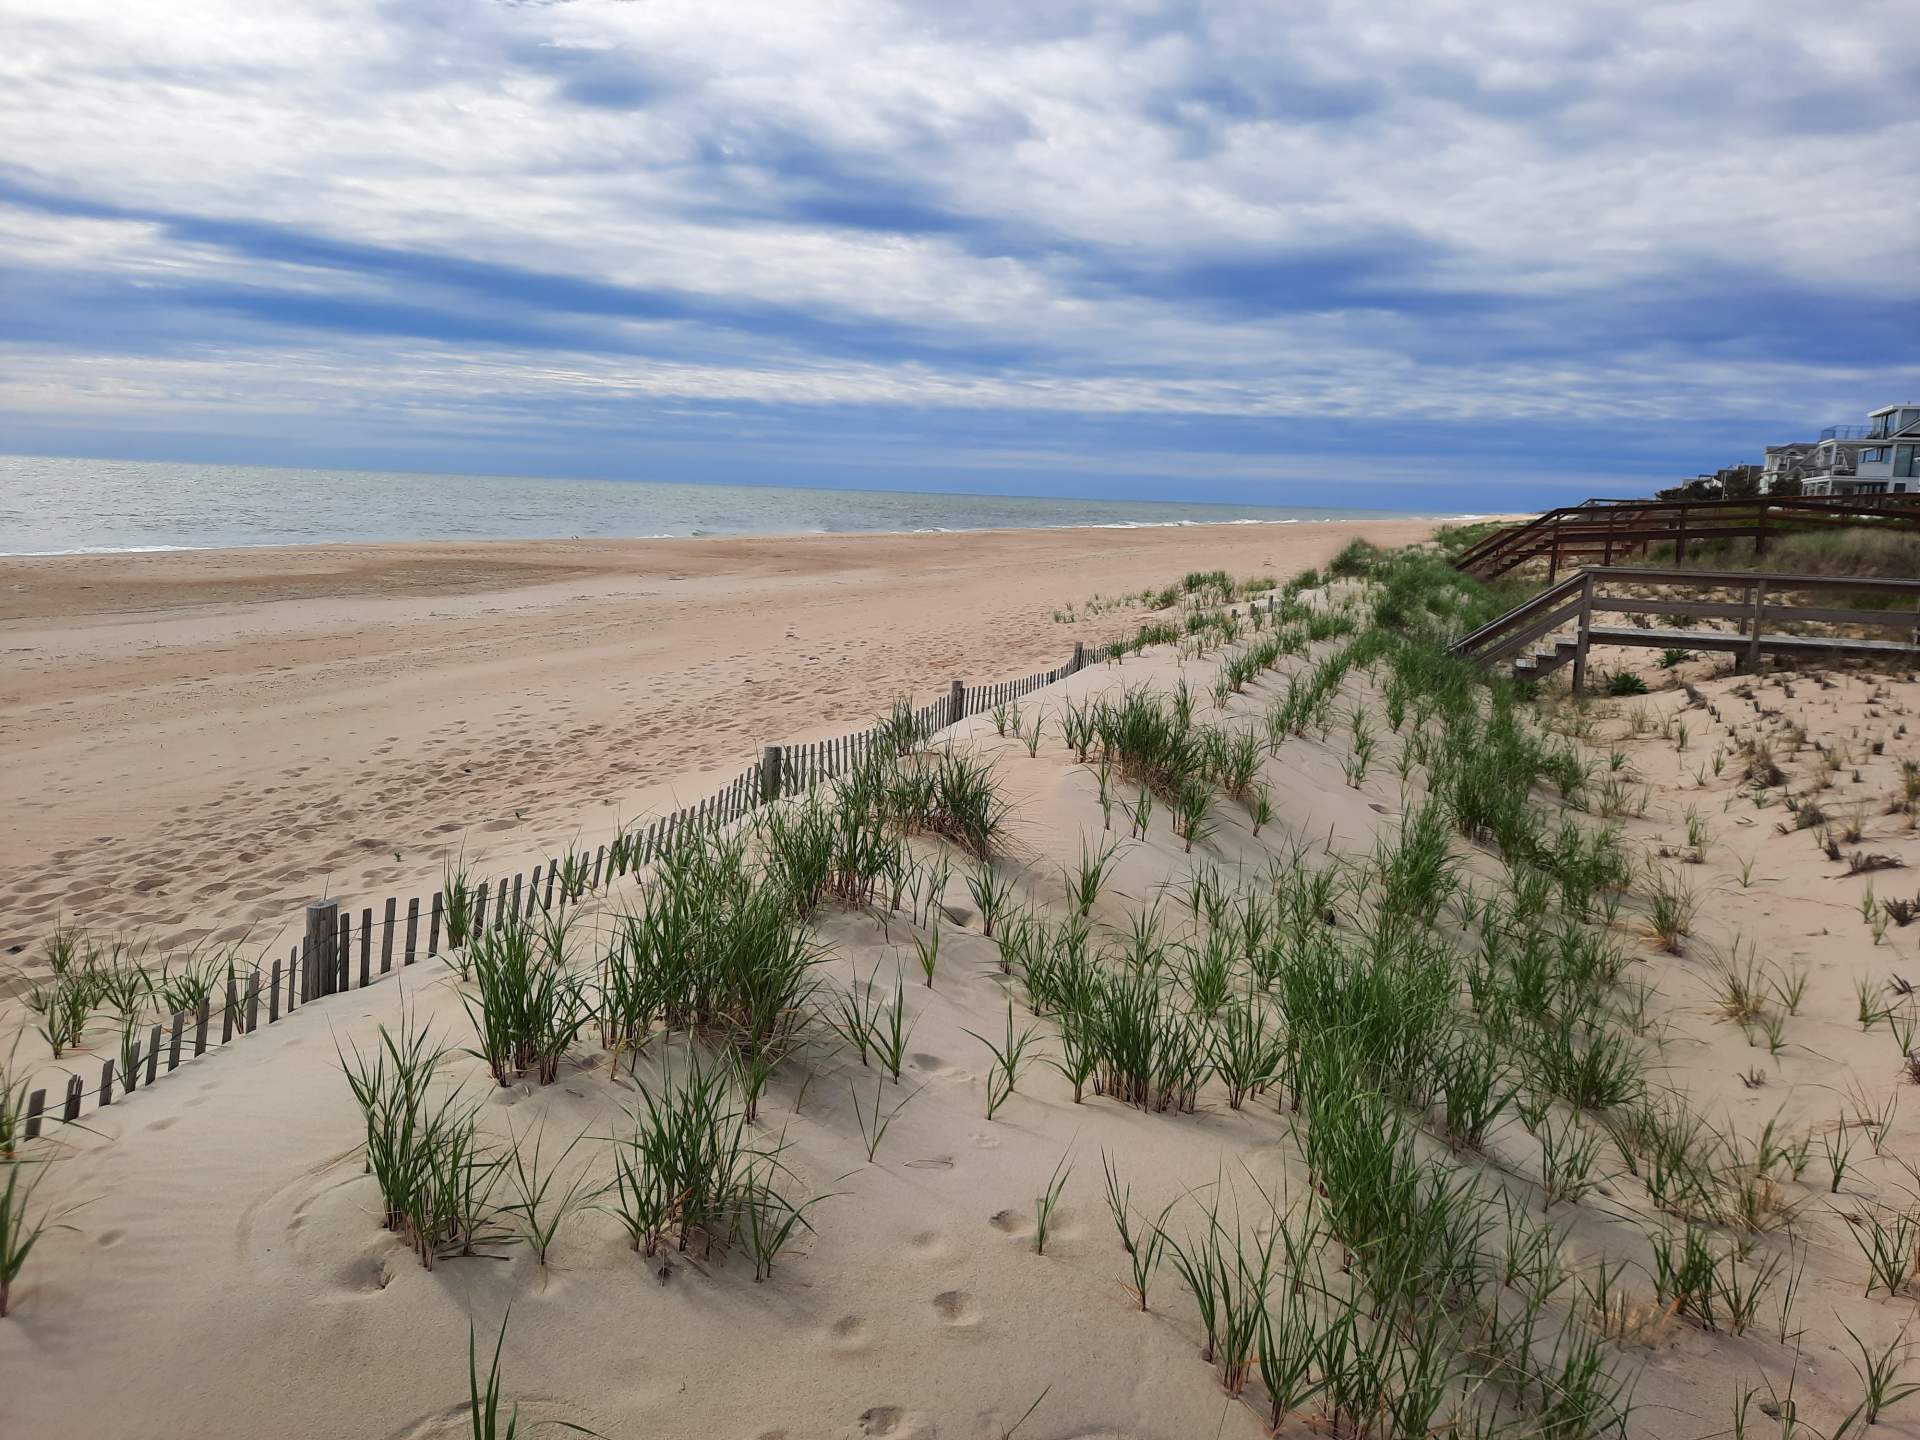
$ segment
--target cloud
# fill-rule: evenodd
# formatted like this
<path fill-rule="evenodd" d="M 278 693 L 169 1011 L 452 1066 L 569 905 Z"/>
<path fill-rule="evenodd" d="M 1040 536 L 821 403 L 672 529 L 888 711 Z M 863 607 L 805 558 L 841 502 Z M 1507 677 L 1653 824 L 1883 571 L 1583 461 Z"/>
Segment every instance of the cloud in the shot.
<path fill-rule="evenodd" d="M 154 9 L 87 0 L 0 0 L 10 44 L 0 64 L 0 366 L 32 380 L 0 385 L 0 415 L 13 435 L 184 454 L 180 435 L 327 439 L 359 424 L 368 453 L 428 436 L 450 466 L 479 449 L 609 471 L 670 404 L 696 407 L 673 442 L 686 474 L 740 474 L 749 417 L 854 467 L 964 451 L 966 428 L 1034 472 L 1188 475 L 1198 426 L 1380 486 L 1421 468 L 1423 448 L 1560 483 L 1575 431 L 1582 467 L 1697 469 L 1919 388 L 1920 254 L 1899 205 L 1920 166 L 1920 38 L 1892 4 L 1570 3 L 1551 7 L 1444 0 L 1136 5 L 649 4 L 359 0 L 263 7 L 213 0 Z M 1072 451 L 1029 443 L 1040 423 L 1074 439 Z"/>

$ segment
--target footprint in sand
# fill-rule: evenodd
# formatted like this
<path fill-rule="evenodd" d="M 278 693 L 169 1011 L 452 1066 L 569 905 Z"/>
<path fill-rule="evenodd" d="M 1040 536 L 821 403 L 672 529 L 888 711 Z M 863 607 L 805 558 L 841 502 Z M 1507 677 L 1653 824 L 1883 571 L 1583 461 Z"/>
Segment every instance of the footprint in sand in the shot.
<path fill-rule="evenodd" d="M 992 1227 L 1004 1234 L 1017 1238 L 1029 1238 L 1033 1232 L 1032 1219 L 1022 1212 L 1010 1208 L 1001 1210 L 990 1218 L 989 1223 Z"/>
<path fill-rule="evenodd" d="M 952 1253 L 952 1241 L 943 1231 L 927 1230 L 916 1234 L 909 1240 L 909 1250 L 915 1258 L 931 1261 L 943 1260 Z"/>
<path fill-rule="evenodd" d="M 830 1348 L 839 1353 L 848 1354 L 862 1353 L 870 1349 L 873 1344 L 870 1329 L 861 1317 L 849 1315 L 837 1320 L 828 1328 L 827 1341 Z"/>
<path fill-rule="evenodd" d="M 979 1325 L 981 1318 L 979 1306 L 971 1295 L 964 1291 L 950 1290 L 935 1296 L 932 1302 L 935 1313 L 944 1325 L 952 1329 L 972 1329 Z"/>

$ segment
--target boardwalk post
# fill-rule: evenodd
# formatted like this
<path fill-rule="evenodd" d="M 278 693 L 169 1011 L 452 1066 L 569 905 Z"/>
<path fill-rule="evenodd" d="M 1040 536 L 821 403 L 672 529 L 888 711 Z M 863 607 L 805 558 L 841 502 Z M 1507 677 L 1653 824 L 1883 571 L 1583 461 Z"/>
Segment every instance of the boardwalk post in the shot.
<path fill-rule="evenodd" d="M 309 904 L 306 913 L 307 926 L 306 966 L 307 972 L 302 989 L 303 1000 L 334 992 L 335 956 L 340 915 L 338 901 L 320 900 Z"/>
<path fill-rule="evenodd" d="M 1580 611 L 1578 621 L 1577 643 L 1571 682 L 1572 693 L 1576 696 L 1582 695 L 1585 689 L 1594 594 L 1594 576 L 1589 570 L 1583 578 Z"/>
<path fill-rule="evenodd" d="M 770 745 L 763 748 L 761 767 L 761 801 L 767 802 L 777 799 L 781 792 L 783 753 L 782 746 Z"/>
<path fill-rule="evenodd" d="M 951 681 L 948 705 L 947 725 L 956 725 L 965 717 L 965 689 L 963 681 L 955 679 Z"/>
<path fill-rule="evenodd" d="M 1761 641 L 1766 589 L 1766 581 L 1762 579 L 1754 582 L 1751 593 L 1750 631 L 1746 661 L 1748 672 L 1758 674 L 1761 661 Z"/>

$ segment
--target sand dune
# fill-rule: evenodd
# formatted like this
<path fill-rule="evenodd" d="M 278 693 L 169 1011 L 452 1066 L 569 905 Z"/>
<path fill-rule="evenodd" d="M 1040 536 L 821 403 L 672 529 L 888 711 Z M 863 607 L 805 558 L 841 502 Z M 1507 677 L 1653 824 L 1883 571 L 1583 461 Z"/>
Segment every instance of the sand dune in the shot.
<path fill-rule="evenodd" d="M 528 1419 L 566 1420 L 609 1436 L 1259 1436 L 1267 1433 L 1261 1378 L 1230 1395 L 1176 1267 L 1160 1265 L 1143 1312 L 1102 1191 L 1102 1156 L 1110 1156 L 1139 1213 L 1193 1244 L 1221 1198 L 1237 1235 L 1271 1233 L 1272 1214 L 1335 1199 L 1302 1159 L 1317 1109 L 1277 1084 L 1233 1108 L 1219 1079 L 1205 1082 L 1188 1114 L 1074 1097 L 1065 1077 L 1037 1059 L 989 1118 L 990 1047 L 1012 1016 L 1047 1057 L 1063 1055 L 1057 1022 L 1028 1014 L 1029 986 L 1003 971 L 951 847 L 923 835 L 911 844 L 921 863 L 956 862 L 945 891 L 919 915 L 826 906 L 818 923 L 829 995 L 899 978 L 912 1027 L 898 1083 L 824 1035 L 775 1073 L 757 1125 L 814 1226 L 760 1284 L 742 1253 L 636 1255 L 612 1214 L 588 1209 L 568 1222 L 544 1268 L 528 1246 L 492 1242 L 426 1270 L 381 1220 L 340 1058 L 412 1014 L 457 1046 L 473 1034 L 453 974 L 441 961 L 310 1007 L 95 1116 L 63 1145 L 54 1177 L 75 1229 L 50 1235 L 0 1329 L 0 1430 L 56 1439 L 152 1435 L 156 1417 L 188 1417 L 181 1434 L 448 1438 L 464 1433 L 468 1320 L 488 1340 L 511 1308 L 502 1368 Z M 1552 823 L 1616 824 L 1636 870 L 1614 909 L 1579 925 L 1625 961 L 1605 1008 L 1663 1105 L 1684 1103 L 1758 1161 L 1720 1159 L 1694 1214 L 1621 1161 L 1630 1105 L 1579 1113 L 1556 1099 L 1531 1121 L 1511 1106 L 1477 1143 L 1447 1143 L 1437 1099 L 1419 1111 L 1418 1154 L 1486 1188 L 1485 1267 L 1522 1266 L 1524 1236 L 1557 1235 L 1553 1314 L 1599 1338 L 1604 1367 L 1632 1385 L 1631 1436 L 1774 1433 L 1784 1412 L 1822 1437 L 1860 1421 L 1860 1359 L 1887 1354 L 1912 1379 L 1900 1340 L 1914 1312 L 1911 1270 L 1874 1291 L 1860 1237 L 1911 1209 L 1920 1115 L 1895 1039 L 1920 928 L 1866 905 L 1850 852 L 1887 856 L 1870 878 L 1881 902 L 1913 889 L 1917 682 L 1901 675 L 1733 677 L 1689 661 L 1690 686 L 1576 709 L 1548 702 L 1532 723 L 1573 743 L 1592 769 L 1580 811 L 1540 785 L 1527 802 Z M 1277 814 L 1256 836 L 1246 807 L 1223 801 L 1197 843 L 1176 834 L 1163 805 L 1138 837 L 1060 740 L 1060 707 L 1134 686 L 1193 689 L 1205 724 L 1252 730 L 1329 648 L 1286 659 L 1213 705 L 1224 650 L 1195 655 L 1164 646 L 1116 667 L 1094 666 L 1035 699 L 1053 718 L 1036 755 L 978 715 L 941 740 L 994 765 L 1012 810 L 997 866 L 1021 902 L 1056 923 L 1072 913 L 1066 874 L 1086 846 L 1116 846 L 1111 873 L 1088 918 L 1107 945 L 1156 908 L 1166 941 L 1207 943 L 1190 898 L 1197 871 L 1260 894 L 1322 869 L 1337 878 L 1330 928 L 1363 950 L 1380 879 L 1372 867 L 1430 793 L 1426 770 L 1401 749 L 1424 725 L 1389 726 L 1384 674 L 1348 671 L 1327 714 L 1260 762 Z M 674 1046 L 655 1042 L 632 1074 L 584 1035 L 553 1084 L 493 1085 L 470 1056 L 450 1064 L 480 1106 L 483 1135 L 523 1143 L 539 1126 L 549 1155 L 584 1134 L 567 1167 L 606 1179 L 610 1149 Z M 1715 1294 L 1711 1322 L 1659 1281 L 1650 1238 L 1696 1235 L 1756 1298 L 1737 1318 Z M 1452 838 L 1461 891 L 1425 919 L 1445 945 L 1477 949 L 1475 909 L 1516 882 L 1489 845 Z M 1542 1135 L 1586 1136 L 1596 1158 L 1577 1201 L 1547 1194 Z M 1368 1260 L 1322 1234 L 1311 1254 L 1321 1280 L 1366 1273 Z M 1653 897 L 1665 887 L 1692 897 L 1686 925 L 1657 937 Z M 1065 1161 L 1072 1166 L 1042 1255 L 1035 1204 Z M 1913 1399 L 1849 1435 L 1913 1433 Z M 923 984 L 915 955 L 937 916 L 943 940 L 932 985 Z M 635 892 L 625 881 L 582 913 L 595 929 Z M 872 1159 L 861 1136 L 877 1106 L 899 1113 Z M 1286 1434 L 1328 1432 L 1318 1403 L 1288 1418 Z M 1496 1315 L 1536 1282 L 1511 1277 L 1493 1287 Z M 1826 828 L 1797 824 L 1782 795 L 1834 817 Z M 1744 1219 L 1713 1208 L 1735 1193 L 1755 1206 Z M 1752 781 L 1763 751 L 1782 772 Z M 1730 975 L 1753 992 L 1732 1006 Z"/>

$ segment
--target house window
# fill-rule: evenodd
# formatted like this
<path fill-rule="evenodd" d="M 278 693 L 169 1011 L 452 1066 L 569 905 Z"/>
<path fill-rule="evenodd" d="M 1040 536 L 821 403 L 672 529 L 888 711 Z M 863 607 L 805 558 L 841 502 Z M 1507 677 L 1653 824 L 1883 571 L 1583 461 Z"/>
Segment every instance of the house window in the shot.
<path fill-rule="evenodd" d="M 1920 446 L 1910 445 L 1895 446 L 1893 474 L 1898 477 L 1914 478 L 1920 476 Z"/>

